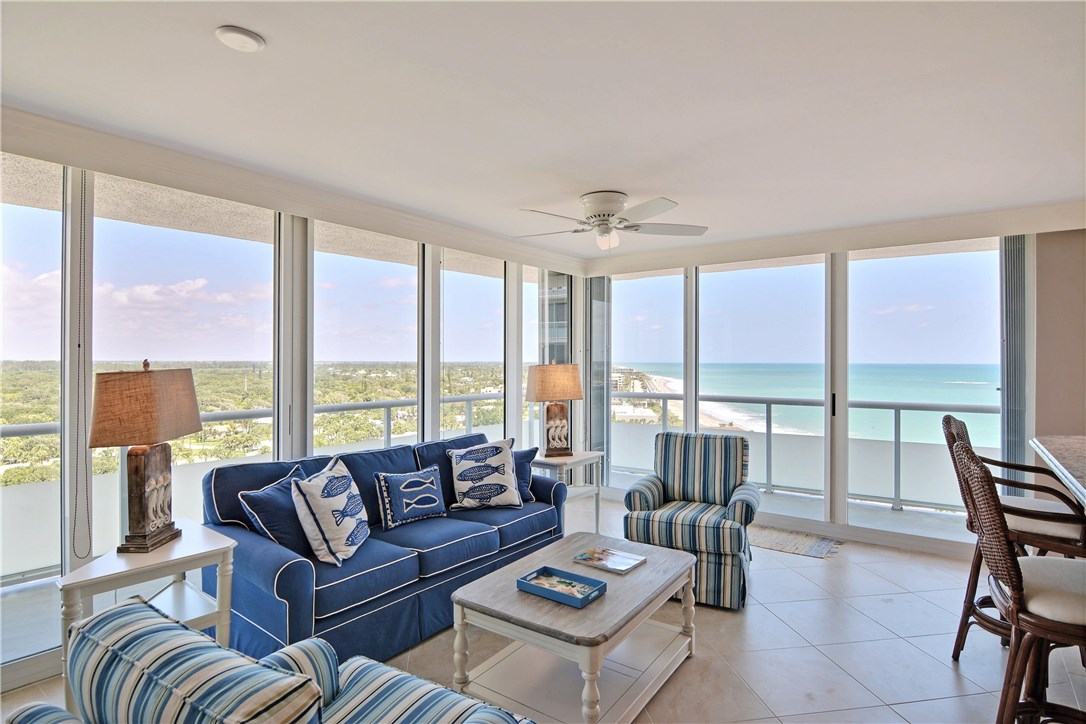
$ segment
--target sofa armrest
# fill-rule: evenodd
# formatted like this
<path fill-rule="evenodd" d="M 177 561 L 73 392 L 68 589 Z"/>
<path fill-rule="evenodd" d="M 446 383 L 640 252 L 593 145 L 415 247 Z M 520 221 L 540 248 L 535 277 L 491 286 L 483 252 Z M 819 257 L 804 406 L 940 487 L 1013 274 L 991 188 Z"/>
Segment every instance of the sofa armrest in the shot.
<path fill-rule="evenodd" d="M 648 475 L 635 482 L 627 491 L 624 498 L 625 507 L 629 511 L 651 511 L 663 505 L 666 501 L 664 482 L 657 475 Z"/>
<path fill-rule="evenodd" d="M 284 645 L 310 638 L 314 632 L 314 609 L 315 569 L 312 561 L 252 531 L 233 525 L 222 526 L 205 524 L 210 528 L 237 541 L 233 553 L 232 610 L 261 628 Z M 218 580 L 213 566 L 202 570 L 202 581 L 205 592 L 215 596 Z M 237 627 L 231 627 L 231 647 L 237 648 L 236 640 Z"/>
<path fill-rule="evenodd" d="M 6 719 L 7 724 L 82 724 L 82 720 L 74 716 L 69 712 L 57 706 L 41 703 L 32 703 L 19 708 Z"/>
<path fill-rule="evenodd" d="M 338 658 L 334 648 L 327 642 L 319 638 L 309 638 L 281 649 L 260 659 L 260 663 L 268 664 L 284 670 L 308 676 L 322 691 L 322 707 L 327 706 L 338 696 L 340 688 Z"/>
<path fill-rule="evenodd" d="M 761 491 L 754 483 L 743 483 L 733 490 L 725 515 L 729 519 L 744 525 L 749 525 L 753 520 L 761 503 Z"/>
<path fill-rule="evenodd" d="M 564 530 L 564 503 L 567 497 L 567 488 L 565 484 L 546 476 L 533 474 L 530 486 L 530 490 L 537 501 L 552 504 L 556 508 L 558 524 L 556 534 L 560 536 Z"/>

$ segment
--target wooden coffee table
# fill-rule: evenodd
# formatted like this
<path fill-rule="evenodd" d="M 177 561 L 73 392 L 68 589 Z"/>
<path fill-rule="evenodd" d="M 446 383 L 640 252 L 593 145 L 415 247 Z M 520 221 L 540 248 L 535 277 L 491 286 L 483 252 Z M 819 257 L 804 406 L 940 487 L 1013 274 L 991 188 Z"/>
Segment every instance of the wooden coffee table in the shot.
<path fill-rule="evenodd" d="M 591 724 L 600 720 L 630 722 L 685 659 L 694 654 L 694 555 L 687 553 L 589 533 L 575 533 L 453 592 L 455 639 L 454 643 L 455 683 L 460 691 L 540 721 L 573 721 L 579 717 L 571 689 L 581 689 L 580 718 Z M 517 590 L 516 579 L 544 565 L 607 581 L 607 593 L 581 610 Z M 573 555 L 601 545 L 646 556 L 646 562 L 623 575 L 573 562 Z M 468 673 L 467 626 L 471 624 L 513 639 L 514 643 Z M 681 627 L 650 620 L 650 616 L 681 589 L 683 620 Z"/>

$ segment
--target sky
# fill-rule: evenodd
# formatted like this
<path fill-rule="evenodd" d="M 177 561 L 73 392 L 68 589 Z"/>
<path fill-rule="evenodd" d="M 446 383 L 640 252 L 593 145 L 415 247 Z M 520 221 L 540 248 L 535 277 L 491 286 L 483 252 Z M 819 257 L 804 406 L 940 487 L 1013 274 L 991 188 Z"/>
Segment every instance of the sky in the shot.
<path fill-rule="evenodd" d="M 103 219 L 95 220 L 93 335 L 95 360 L 271 360 L 273 326 L 272 291 L 273 249 L 267 244 Z M 999 363 L 998 253 L 993 251 L 856 261 L 849 265 L 850 362 L 856 363 Z M 822 264 L 704 273 L 700 281 L 700 350 L 702 362 L 762 362 L 821 363 L 824 344 L 824 270 Z M 317 252 L 315 256 L 314 348 L 317 361 L 415 361 L 417 352 L 417 272 L 414 266 Z M 60 213 L 4 204 L 3 209 L 2 359 L 58 359 L 60 308 Z M 682 361 L 682 275 L 616 280 L 613 286 L 613 360 L 618 363 Z M 499 278 L 447 271 L 443 279 L 443 358 L 447 361 L 501 361 L 503 354 L 503 284 Z M 525 361 L 534 361 L 537 320 L 533 286 L 525 285 Z"/>

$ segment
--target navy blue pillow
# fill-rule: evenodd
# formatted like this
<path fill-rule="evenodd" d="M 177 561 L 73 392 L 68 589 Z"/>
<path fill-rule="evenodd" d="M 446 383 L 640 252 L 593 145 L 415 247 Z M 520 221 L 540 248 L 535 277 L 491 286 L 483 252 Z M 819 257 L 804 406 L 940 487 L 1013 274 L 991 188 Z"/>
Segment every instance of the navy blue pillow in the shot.
<path fill-rule="evenodd" d="M 296 465 L 285 477 L 259 490 L 241 492 L 238 496 L 242 507 L 257 532 L 284 547 L 301 555 L 310 555 L 313 551 L 299 520 L 291 492 L 291 476 L 305 475 L 300 465 Z"/>
<path fill-rule="evenodd" d="M 535 458 L 538 452 L 538 447 L 519 451 L 513 451 L 514 464 L 515 468 L 515 475 L 522 503 L 534 502 L 535 499 L 530 490 L 530 486 L 532 475 L 531 463 Z"/>
<path fill-rule="evenodd" d="M 424 470 L 406 473 L 391 473 L 377 472 L 375 476 L 384 529 L 389 530 L 405 523 L 432 517 L 446 517 L 446 511 L 442 494 L 440 473 L 437 465 L 432 465 Z"/>

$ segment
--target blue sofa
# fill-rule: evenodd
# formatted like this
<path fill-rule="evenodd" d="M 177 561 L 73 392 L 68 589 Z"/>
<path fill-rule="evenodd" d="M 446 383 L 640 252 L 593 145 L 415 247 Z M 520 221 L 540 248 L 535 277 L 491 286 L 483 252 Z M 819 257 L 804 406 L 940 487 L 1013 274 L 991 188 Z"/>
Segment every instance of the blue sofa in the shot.
<path fill-rule="evenodd" d="M 18 708 L 7 721 L 11 724 L 82 724 L 86 722 L 199 722 L 206 724 L 273 722 L 280 724 L 390 724 L 394 722 L 440 722 L 450 724 L 528 724 L 525 719 L 360 656 L 340 664 L 330 645 L 317 638 L 296 643 L 257 661 L 221 647 L 204 634 L 192 630 L 138 598 L 132 598 L 71 626 L 68 674 L 79 716 L 49 704 L 37 703 Z"/>
<path fill-rule="evenodd" d="M 455 501 L 448 451 L 485 443 L 486 435 L 474 434 L 451 439 L 339 455 L 359 486 L 372 532 L 356 553 L 339 567 L 318 561 L 311 551 L 297 553 L 256 532 L 238 497 L 240 492 L 260 489 L 290 474 L 296 463 L 307 476 L 322 470 L 332 457 L 320 456 L 298 460 L 235 464 L 212 469 L 203 478 L 204 524 L 235 540 L 230 647 L 259 659 L 287 645 L 315 636 L 328 641 L 342 660 L 358 655 L 384 661 L 452 625 L 452 591 L 562 537 L 566 486 L 548 477 L 532 475 L 530 490 L 537 501 L 525 503 L 522 509 L 488 508 L 449 512 L 449 516 L 415 521 L 387 530 L 382 529 L 374 472 L 412 472 L 436 463 L 440 466 L 446 508 Z M 217 578 L 211 568 L 203 570 L 203 589 L 214 596 Z"/>

